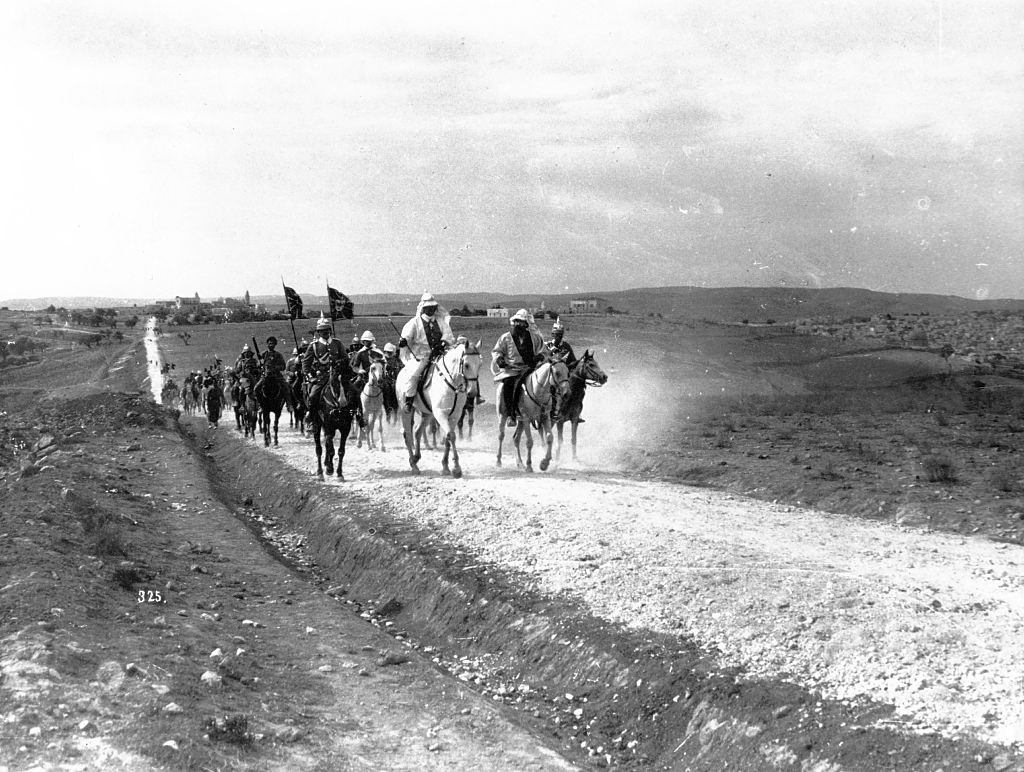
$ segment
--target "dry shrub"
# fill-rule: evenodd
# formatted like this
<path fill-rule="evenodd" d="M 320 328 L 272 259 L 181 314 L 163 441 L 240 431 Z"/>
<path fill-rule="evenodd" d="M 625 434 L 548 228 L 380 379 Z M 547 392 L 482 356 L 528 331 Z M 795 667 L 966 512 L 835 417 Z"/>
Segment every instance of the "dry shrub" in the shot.
<path fill-rule="evenodd" d="M 91 552 L 98 556 L 128 556 L 128 544 L 124 539 L 120 529 L 110 522 L 105 522 L 93 531 L 90 544 Z"/>
<path fill-rule="evenodd" d="M 248 717 L 242 713 L 234 715 L 207 719 L 203 726 L 211 740 L 242 745 L 247 745 L 253 742 L 253 736 L 248 729 Z"/>
<path fill-rule="evenodd" d="M 925 457 L 922 461 L 922 465 L 927 478 L 929 482 L 942 483 L 951 483 L 957 480 L 955 465 L 951 457 L 946 454 L 933 454 Z"/>

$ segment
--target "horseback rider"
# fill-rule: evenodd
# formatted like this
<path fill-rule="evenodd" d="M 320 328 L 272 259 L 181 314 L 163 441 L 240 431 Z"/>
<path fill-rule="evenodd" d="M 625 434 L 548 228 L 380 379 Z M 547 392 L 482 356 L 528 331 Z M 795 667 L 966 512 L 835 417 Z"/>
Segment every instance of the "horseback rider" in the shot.
<path fill-rule="evenodd" d="M 358 336 L 353 336 L 352 340 L 350 344 L 347 349 L 347 354 L 352 354 L 358 352 L 362 346 L 362 345 Z"/>
<path fill-rule="evenodd" d="M 369 330 L 365 330 L 360 338 L 361 346 L 357 351 L 350 355 L 350 362 L 354 370 L 357 374 L 364 375 L 368 372 L 371 364 L 375 361 L 384 361 L 384 353 L 376 347 L 374 334 Z"/>
<path fill-rule="evenodd" d="M 404 349 L 404 369 L 408 377 L 404 394 L 405 402 L 404 409 L 407 413 L 412 411 L 416 393 L 430 363 L 455 343 L 447 313 L 438 313 L 438 303 L 433 294 L 426 292 L 422 295 L 415 316 L 404 325 L 398 345 L 400 351 Z"/>
<path fill-rule="evenodd" d="M 388 387 L 384 389 L 384 406 L 389 415 L 398 409 L 398 405 L 394 390 L 394 385 L 398 375 L 403 366 L 397 355 L 397 346 L 389 341 L 383 347 L 384 379 Z"/>
<path fill-rule="evenodd" d="M 267 351 L 262 354 L 262 374 L 256 386 L 257 389 L 261 389 L 268 380 L 284 383 L 284 373 L 287 367 L 287 363 L 284 357 L 280 352 L 276 351 L 277 339 L 273 336 L 269 336 L 266 340 Z"/>
<path fill-rule="evenodd" d="M 321 317 L 315 328 L 317 337 L 309 345 L 301 362 L 302 371 L 305 375 L 307 384 L 307 404 L 314 409 L 324 387 L 328 382 L 332 368 L 344 393 L 348 406 L 355 407 L 359 405 L 358 395 L 353 391 L 352 382 L 354 375 L 347 355 L 341 342 L 333 338 L 331 324 L 328 319 Z"/>
<path fill-rule="evenodd" d="M 565 328 L 559 317 L 552 325 L 552 339 L 544 344 L 551 359 L 564 362 L 570 370 L 577 364 L 578 360 L 570 344 L 564 340 Z M 560 416 L 559 396 L 556 389 L 552 386 L 553 402 L 552 420 L 557 421 Z M 579 423 L 585 422 L 581 417 Z"/>
<path fill-rule="evenodd" d="M 501 382 L 502 396 L 506 409 L 509 426 L 515 426 L 518 411 L 515 398 L 519 386 L 536 367 L 547 359 L 547 352 L 540 333 L 530 328 L 530 316 L 526 309 L 519 309 L 510 319 L 511 329 L 499 337 L 492 351 L 493 364 L 501 371 L 494 378 L 495 382 Z"/>
<path fill-rule="evenodd" d="M 245 377 L 249 379 L 250 384 L 254 384 L 259 377 L 259 363 L 254 353 L 247 342 L 243 347 L 241 352 L 235 364 L 234 371 L 237 378 Z"/>

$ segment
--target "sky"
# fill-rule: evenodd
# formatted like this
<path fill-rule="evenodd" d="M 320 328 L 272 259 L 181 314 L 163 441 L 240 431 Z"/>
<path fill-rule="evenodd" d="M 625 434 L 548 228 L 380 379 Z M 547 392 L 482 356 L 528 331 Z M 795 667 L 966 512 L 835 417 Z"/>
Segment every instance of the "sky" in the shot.
<path fill-rule="evenodd" d="M 7 105 L 0 132 L 4 205 L 0 207 L 1 299 L 77 294 L 122 297 L 218 296 L 277 292 L 282 279 L 301 292 L 322 292 L 326 281 L 348 293 L 466 291 L 569 293 L 671 285 L 722 286 L 860 287 L 889 292 L 931 292 L 977 298 L 1024 297 L 1024 15 L 1020 1 L 854 0 L 550 2 L 214 3 L 18 1 L 0 7 L 0 91 Z"/>

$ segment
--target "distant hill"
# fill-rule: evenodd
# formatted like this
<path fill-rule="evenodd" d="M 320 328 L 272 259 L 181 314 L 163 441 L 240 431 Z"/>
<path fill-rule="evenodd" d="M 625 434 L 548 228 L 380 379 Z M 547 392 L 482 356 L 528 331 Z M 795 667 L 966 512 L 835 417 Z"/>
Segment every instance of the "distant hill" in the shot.
<path fill-rule="evenodd" d="M 437 292 L 441 303 L 451 309 L 460 308 L 483 309 L 497 304 L 512 309 L 523 307 L 567 308 L 571 299 L 597 296 L 601 313 L 609 306 L 618 311 L 637 315 L 660 314 L 666 318 L 703 320 L 728 323 L 763 323 L 768 321 L 787 322 L 802 318 L 832 317 L 837 320 L 880 314 L 927 313 L 933 315 L 945 315 L 987 310 L 1009 310 L 1024 313 L 1024 300 L 1008 299 L 978 301 L 955 296 L 903 293 L 886 293 L 854 288 L 801 289 L 752 287 L 718 288 L 678 286 L 672 287 L 643 288 L 590 294 L 511 294 L 481 292 L 459 293 Z M 42 309 L 51 304 L 70 308 L 145 305 L 153 302 L 150 298 L 50 297 L 0 301 L 0 305 L 21 310 Z M 357 315 L 399 313 L 412 314 L 420 294 L 392 294 L 351 295 Z M 320 310 L 327 310 L 326 295 L 305 294 L 299 289 L 307 317 L 316 317 Z M 273 310 L 285 308 L 282 295 L 251 296 L 251 301 Z"/>

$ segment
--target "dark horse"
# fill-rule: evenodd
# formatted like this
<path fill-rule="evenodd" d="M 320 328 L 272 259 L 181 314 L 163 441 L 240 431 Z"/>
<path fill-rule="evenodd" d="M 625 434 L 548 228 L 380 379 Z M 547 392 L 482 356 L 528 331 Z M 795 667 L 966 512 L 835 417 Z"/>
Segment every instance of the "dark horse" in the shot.
<path fill-rule="evenodd" d="M 587 385 L 598 387 L 607 383 L 607 376 L 595 360 L 592 351 L 587 350 L 570 371 L 567 391 L 560 407 L 556 422 L 557 438 L 556 460 L 560 457 L 560 453 L 563 440 L 563 428 L 566 421 L 571 422 L 571 440 L 573 461 L 577 459 L 577 432 Z"/>
<path fill-rule="evenodd" d="M 252 387 L 248 378 L 243 376 L 232 381 L 231 393 L 238 429 L 243 431 L 245 437 L 255 437 L 256 429 L 259 413 L 258 406 L 252 391 Z"/>
<path fill-rule="evenodd" d="M 271 437 L 270 414 L 274 414 L 273 427 L 273 445 L 278 446 L 278 422 L 288 395 L 288 385 L 283 379 L 267 377 L 255 390 L 255 396 L 260 408 L 260 420 L 265 446 L 269 446 Z"/>
<path fill-rule="evenodd" d="M 307 409 L 301 383 L 297 372 L 286 372 L 286 380 L 288 388 L 286 402 L 290 415 L 289 425 L 299 429 L 301 435 L 305 436 L 305 422 Z"/>
<path fill-rule="evenodd" d="M 353 407 L 333 368 L 328 379 L 315 399 L 310 401 L 308 417 L 313 434 L 317 459 L 317 475 L 323 479 L 325 466 L 328 476 L 334 472 L 334 434 L 338 431 L 339 437 L 337 468 L 337 478 L 343 482 L 343 462 L 346 444 L 353 421 Z M 324 452 L 321 440 L 321 432 L 323 432 L 326 448 L 325 464 L 320 463 Z"/>

